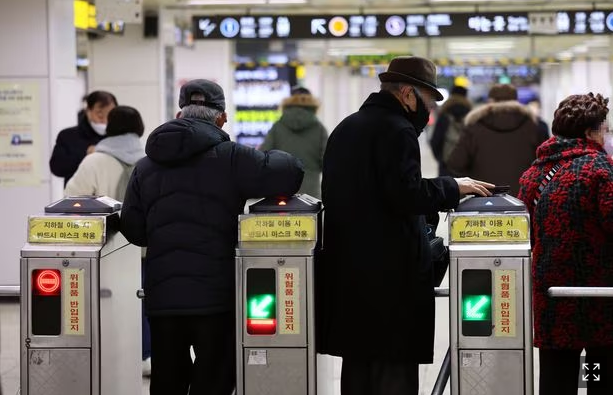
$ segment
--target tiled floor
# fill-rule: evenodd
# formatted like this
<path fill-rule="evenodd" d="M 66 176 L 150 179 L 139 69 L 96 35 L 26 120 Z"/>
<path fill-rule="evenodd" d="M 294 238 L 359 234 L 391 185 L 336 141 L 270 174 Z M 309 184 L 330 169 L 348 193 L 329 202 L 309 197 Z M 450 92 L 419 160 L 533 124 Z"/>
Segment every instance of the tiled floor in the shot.
<path fill-rule="evenodd" d="M 15 395 L 19 393 L 19 305 L 17 299 L 11 300 L 0 300 L 0 375 L 2 386 L 2 395 Z M 436 319 L 435 358 L 433 365 L 421 365 L 420 370 L 420 380 L 421 386 L 420 395 L 430 395 L 433 385 L 435 381 L 442 361 L 448 347 L 448 299 L 439 297 L 436 302 Z M 341 365 L 339 359 L 321 356 L 318 359 L 319 376 L 318 381 L 318 395 L 336 395 L 340 394 L 339 386 L 340 372 Z M 432 156 L 429 149 L 425 144 L 425 135 L 421 137 L 422 147 L 423 177 L 431 177 L 436 175 L 436 170 Z M 446 238 L 447 232 L 447 224 L 442 217 L 438 233 Z M 148 380 L 143 379 L 143 394 L 148 394 Z M 538 376 L 538 358 L 535 358 L 535 376 Z M 449 395 L 449 384 L 444 394 Z M 442 285 L 447 287 L 447 278 Z M 578 393 L 585 394 L 585 390 Z"/>

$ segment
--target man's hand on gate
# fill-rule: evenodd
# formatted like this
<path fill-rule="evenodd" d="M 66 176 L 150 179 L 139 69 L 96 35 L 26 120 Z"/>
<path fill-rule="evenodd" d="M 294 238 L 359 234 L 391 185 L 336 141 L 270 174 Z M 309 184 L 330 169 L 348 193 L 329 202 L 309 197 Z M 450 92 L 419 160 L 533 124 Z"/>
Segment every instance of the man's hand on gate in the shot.
<path fill-rule="evenodd" d="M 459 191 L 461 196 L 465 196 L 469 194 L 474 194 L 482 196 L 491 196 L 492 194 L 489 189 L 493 189 L 496 185 L 482 181 L 472 179 L 468 177 L 464 177 L 462 178 L 454 178 L 459 187 Z"/>

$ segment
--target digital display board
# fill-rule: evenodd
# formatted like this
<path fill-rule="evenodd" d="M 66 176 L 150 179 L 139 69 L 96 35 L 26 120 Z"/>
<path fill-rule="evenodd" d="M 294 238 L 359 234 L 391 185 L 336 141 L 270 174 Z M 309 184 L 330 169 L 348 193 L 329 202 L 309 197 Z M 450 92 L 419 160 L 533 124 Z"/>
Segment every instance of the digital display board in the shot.
<path fill-rule="evenodd" d="M 585 11 L 562 11 L 546 13 L 511 12 L 394 14 L 350 15 L 272 15 L 193 16 L 194 35 L 196 39 L 323 39 L 348 38 L 388 38 L 478 36 L 545 34 L 613 34 L 613 10 L 587 10 Z"/>

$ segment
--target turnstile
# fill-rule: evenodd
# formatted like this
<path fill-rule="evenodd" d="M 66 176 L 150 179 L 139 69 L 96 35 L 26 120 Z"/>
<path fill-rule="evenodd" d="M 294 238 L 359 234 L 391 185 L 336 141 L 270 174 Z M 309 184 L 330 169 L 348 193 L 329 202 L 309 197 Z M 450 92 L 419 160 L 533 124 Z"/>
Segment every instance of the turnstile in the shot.
<path fill-rule="evenodd" d="M 21 395 L 134 395 L 142 392 L 141 344 L 141 303 L 134 293 L 140 288 L 140 248 L 129 244 L 118 230 L 121 203 L 107 197 L 76 197 L 63 199 L 46 207 L 44 215 L 33 215 L 28 218 L 28 241 L 21 251 Z"/>
<path fill-rule="evenodd" d="M 316 360 L 314 322 L 313 266 L 314 256 L 319 245 L 321 202 L 307 195 L 297 195 L 287 200 L 268 198 L 249 206 L 249 213 L 239 216 L 239 243 L 236 250 L 237 354 L 237 395 L 316 395 Z"/>
<path fill-rule="evenodd" d="M 486 395 L 531 395 L 533 391 L 533 376 L 530 260 L 531 255 L 529 215 L 522 201 L 503 193 L 489 197 L 474 197 L 465 199 L 450 216 L 449 230 L 450 266 L 450 339 L 451 361 L 451 395 L 481 394 Z"/>

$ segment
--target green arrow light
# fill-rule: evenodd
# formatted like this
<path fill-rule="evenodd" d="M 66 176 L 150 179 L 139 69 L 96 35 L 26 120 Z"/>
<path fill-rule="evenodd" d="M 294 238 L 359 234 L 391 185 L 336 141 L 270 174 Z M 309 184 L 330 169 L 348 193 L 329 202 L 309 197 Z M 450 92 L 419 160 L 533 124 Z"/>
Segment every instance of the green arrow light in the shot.
<path fill-rule="evenodd" d="M 264 295 L 256 295 L 250 298 L 248 302 L 248 318 L 265 319 L 274 317 L 275 315 L 272 307 L 274 307 L 274 295 L 266 294 Z"/>
<path fill-rule="evenodd" d="M 491 295 L 470 295 L 464 297 L 463 302 L 462 319 L 468 321 L 483 321 L 491 319 Z"/>

